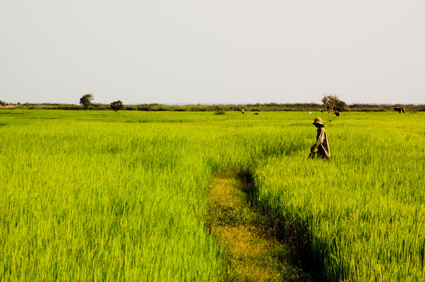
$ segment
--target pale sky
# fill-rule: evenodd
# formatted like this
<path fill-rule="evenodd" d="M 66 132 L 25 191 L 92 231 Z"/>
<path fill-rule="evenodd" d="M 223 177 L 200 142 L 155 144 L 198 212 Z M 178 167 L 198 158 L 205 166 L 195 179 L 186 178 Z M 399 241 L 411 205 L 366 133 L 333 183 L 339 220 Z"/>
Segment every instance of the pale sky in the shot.
<path fill-rule="evenodd" d="M 78 104 L 81 96 L 88 93 L 93 94 L 95 103 L 110 103 L 119 99 L 125 104 L 157 103 L 168 104 L 197 104 L 296 103 L 320 103 L 324 95 L 336 95 L 347 103 L 396 104 L 425 104 L 425 0 L 359 0 L 355 1 L 251 0 L 48 0 L 0 0 L 0 99 L 12 103 L 61 103 Z"/>

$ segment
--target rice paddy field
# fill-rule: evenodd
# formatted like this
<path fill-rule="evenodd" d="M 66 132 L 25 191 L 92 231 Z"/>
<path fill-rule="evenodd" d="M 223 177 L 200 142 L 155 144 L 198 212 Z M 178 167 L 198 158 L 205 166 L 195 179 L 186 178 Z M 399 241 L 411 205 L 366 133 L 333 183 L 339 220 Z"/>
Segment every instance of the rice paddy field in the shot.
<path fill-rule="evenodd" d="M 271 216 L 281 219 L 300 236 L 307 257 L 303 263 L 326 281 L 425 281 L 424 257 L 425 253 L 425 112 L 399 114 L 395 112 L 365 113 L 345 113 L 338 117 L 326 113 L 290 112 L 263 112 L 259 115 L 235 112 L 219 115 L 208 112 L 175 112 L 20 110 L 0 110 L 0 281 L 67 280 L 220 281 L 228 271 L 224 249 L 205 228 L 206 197 L 212 174 L 227 168 L 250 168 L 257 192 L 257 202 Z M 307 159 L 310 147 L 315 143 L 316 130 L 312 123 L 316 116 L 322 116 L 329 138 L 332 162 Z"/>

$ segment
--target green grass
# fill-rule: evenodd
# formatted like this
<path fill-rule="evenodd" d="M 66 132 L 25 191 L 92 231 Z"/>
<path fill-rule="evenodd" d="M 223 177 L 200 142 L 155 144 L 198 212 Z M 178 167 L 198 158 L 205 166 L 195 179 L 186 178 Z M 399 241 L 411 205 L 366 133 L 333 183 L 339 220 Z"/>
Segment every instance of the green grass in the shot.
<path fill-rule="evenodd" d="M 325 277 L 330 281 L 341 280 L 364 281 L 372 280 L 383 281 L 417 281 L 425 279 L 424 264 L 425 233 L 424 222 L 425 217 L 424 164 L 423 160 L 425 135 L 423 115 L 368 114 L 353 114 L 339 120 L 335 120 L 327 126 L 334 162 L 328 163 L 320 160 L 310 161 L 302 159 L 302 155 L 296 153 L 284 159 L 276 157 L 270 158 L 257 168 L 256 183 L 260 192 L 259 198 L 265 206 L 285 217 L 294 218 L 301 221 L 312 235 L 313 260 L 324 264 Z"/>
<path fill-rule="evenodd" d="M 274 216 L 298 223 L 299 232 L 310 233 L 312 260 L 329 280 L 341 279 L 355 281 L 424 280 L 424 199 L 424 165 L 425 117 L 423 113 L 401 115 L 397 113 L 349 113 L 337 118 L 329 114 L 300 112 L 264 112 L 259 116 L 234 112 L 225 115 L 191 112 L 134 112 L 35 110 L 1 110 L 0 115 L 0 244 L 0 280 L 101 280 L 202 281 L 219 279 L 227 271 L 222 246 L 217 246 L 204 227 L 207 188 L 212 174 L 226 167 L 252 167 L 258 193 L 258 202 Z M 332 163 L 306 159 L 317 132 L 311 123 L 318 114 L 322 117 L 329 137 Z"/>

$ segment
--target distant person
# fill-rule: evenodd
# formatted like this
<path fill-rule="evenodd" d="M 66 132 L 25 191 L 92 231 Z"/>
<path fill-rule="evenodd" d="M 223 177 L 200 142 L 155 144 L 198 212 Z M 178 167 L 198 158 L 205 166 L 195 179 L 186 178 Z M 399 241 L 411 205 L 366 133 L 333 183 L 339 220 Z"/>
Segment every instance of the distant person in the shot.
<path fill-rule="evenodd" d="M 242 114 L 244 114 L 244 108 L 241 109 Z"/>
<path fill-rule="evenodd" d="M 316 142 L 311 148 L 310 158 L 314 158 L 316 155 L 319 157 L 328 159 L 329 161 L 331 160 L 329 146 L 326 132 L 321 118 L 317 117 L 316 119 L 315 117 L 313 124 L 316 126 L 317 130 Z M 315 152 L 316 148 L 319 151 Z"/>

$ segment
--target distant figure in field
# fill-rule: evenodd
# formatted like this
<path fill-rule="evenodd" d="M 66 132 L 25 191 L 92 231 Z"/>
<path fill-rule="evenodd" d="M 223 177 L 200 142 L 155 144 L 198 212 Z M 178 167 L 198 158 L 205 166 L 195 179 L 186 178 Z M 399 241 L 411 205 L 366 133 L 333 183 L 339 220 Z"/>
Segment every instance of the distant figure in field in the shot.
<path fill-rule="evenodd" d="M 338 112 L 334 112 L 334 113 L 338 118 L 340 115 L 340 113 Z"/>
<path fill-rule="evenodd" d="M 315 117 L 313 124 L 316 126 L 317 130 L 316 142 L 311 148 L 311 152 L 309 156 L 309 158 L 314 158 L 316 154 L 318 157 L 329 159 L 327 160 L 331 161 L 329 146 L 326 132 L 321 118 L 317 117 L 316 119 Z M 318 149 L 317 153 L 314 151 Z"/>
<path fill-rule="evenodd" d="M 398 111 L 400 113 L 406 113 L 406 109 L 405 111 L 404 107 L 395 107 L 394 110 Z"/>
<path fill-rule="evenodd" d="M 244 109 L 243 107 L 241 111 L 242 113 L 243 115 L 244 113 Z"/>

